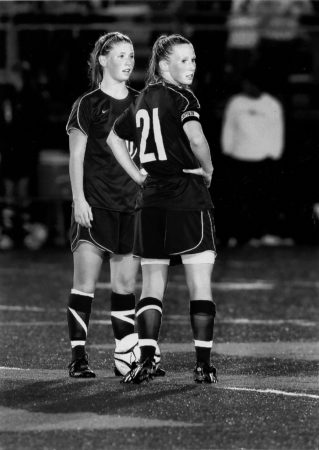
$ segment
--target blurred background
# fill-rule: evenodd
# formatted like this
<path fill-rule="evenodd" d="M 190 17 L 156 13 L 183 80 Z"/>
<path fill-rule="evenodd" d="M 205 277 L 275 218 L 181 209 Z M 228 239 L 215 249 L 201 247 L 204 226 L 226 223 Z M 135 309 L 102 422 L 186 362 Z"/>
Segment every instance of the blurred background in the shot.
<path fill-rule="evenodd" d="M 68 170 L 68 140 L 65 127 L 72 104 L 79 95 L 88 89 L 87 60 L 97 38 L 103 33 L 116 30 L 128 34 L 135 45 L 136 67 L 130 83 L 134 88 L 141 89 L 153 42 L 162 33 L 181 33 L 192 41 L 196 51 L 198 68 L 193 89 L 202 106 L 202 124 L 210 145 L 215 169 L 211 191 L 215 207 L 216 231 L 219 246 L 266 246 L 319 245 L 317 218 L 319 197 L 319 0 L 205 0 L 135 1 L 131 0 L 47 1 L 9 1 L 0 1 L 0 209 L 0 252 L 22 247 L 34 250 L 44 247 L 67 247 L 71 197 Z M 259 127 L 254 103 L 266 95 L 277 104 L 280 112 L 273 125 Z M 250 139 L 257 155 L 239 155 L 238 150 L 226 148 L 227 135 L 239 129 L 247 146 Z M 240 117 L 234 121 L 232 132 L 225 128 L 229 104 L 236 98 L 240 104 L 247 96 L 250 100 L 247 118 L 239 105 L 236 111 Z M 274 152 L 268 148 L 262 155 L 260 148 L 274 146 Z"/>

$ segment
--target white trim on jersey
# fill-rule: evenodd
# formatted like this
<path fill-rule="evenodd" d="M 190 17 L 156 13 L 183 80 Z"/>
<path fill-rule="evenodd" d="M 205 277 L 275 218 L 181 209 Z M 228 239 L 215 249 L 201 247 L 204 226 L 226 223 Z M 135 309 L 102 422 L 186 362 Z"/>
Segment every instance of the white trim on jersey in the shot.
<path fill-rule="evenodd" d="M 183 97 L 186 101 L 187 102 L 186 106 L 183 111 L 184 113 L 189 105 L 189 100 L 180 92 L 176 90 L 171 87 L 166 85 L 167 88 L 172 90 L 172 91 L 177 93 Z M 192 91 L 186 91 L 189 92 L 192 96 L 193 94 L 193 96 L 197 102 L 198 106 L 198 108 L 200 108 L 200 104 L 197 98 L 193 93 Z"/>
<path fill-rule="evenodd" d="M 77 121 L 80 129 L 86 137 L 87 136 L 88 136 L 86 132 L 83 129 L 80 123 L 79 116 L 79 111 L 80 105 L 83 99 L 88 96 L 94 93 L 100 89 L 98 88 L 88 93 L 87 93 L 80 98 L 77 108 Z M 66 130 L 68 133 L 68 127 L 71 117 L 72 114 L 75 108 L 75 105 L 74 108 L 72 108 L 68 121 L 66 126 Z M 74 129 L 74 127 L 71 128 Z"/>

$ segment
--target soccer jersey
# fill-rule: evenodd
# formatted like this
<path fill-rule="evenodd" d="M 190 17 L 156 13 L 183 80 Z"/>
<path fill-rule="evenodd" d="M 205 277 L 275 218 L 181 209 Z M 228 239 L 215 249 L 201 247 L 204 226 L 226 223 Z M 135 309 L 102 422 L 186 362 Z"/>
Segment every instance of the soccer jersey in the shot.
<path fill-rule="evenodd" d="M 135 207 L 136 196 L 138 187 L 117 162 L 111 150 L 106 143 L 107 136 L 112 128 L 115 119 L 132 103 L 138 92 L 130 88 L 128 96 L 121 100 L 111 97 L 98 88 L 79 97 L 74 104 L 66 127 L 68 135 L 73 128 L 79 130 L 87 136 L 87 142 L 84 160 L 84 177 L 83 184 L 85 197 L 90 206 L 125 212 L 133 211 Z M 132 159 L 138 158 L 136 149 L 132 142 L 127 142 Z"/>
<path fill-rule="evenodd" d="M 114 123 L 114 132 L 123 139 L 133 140 L 138 148 L 141 165 L 148 173 L 139 203 L 139 207 L 156 207 L 174 210 L 200 210 L 212 207 L 210 195 L 202 177 L 183 173 L 183 169 L 191 169 L 198 168 L 199 164 L 191 149 L 189 141 L 182 126 L 189 120 L 195 120 L 200 121 L 200 105 L 194 94 L 188 89 L 163 82 L 148 85 L 135 101 Z"/>

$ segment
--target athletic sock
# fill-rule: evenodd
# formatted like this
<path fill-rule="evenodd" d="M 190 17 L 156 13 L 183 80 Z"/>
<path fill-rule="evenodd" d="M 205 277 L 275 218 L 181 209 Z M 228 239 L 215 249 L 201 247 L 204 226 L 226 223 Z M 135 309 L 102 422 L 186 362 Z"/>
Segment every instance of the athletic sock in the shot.
<path fill-rule="evenodd" d="M 196 354 L 197 362 L 210 364 L 210 357 L 213 341 L 214 319 L 216 312 L 216 307 L 214 302 L 209 300 L 194 300 L 190 302 L 190 316 Z"/>
<path fill-rule="evenodd" d="M 126 295 L 113 292 L 111 294 L 111 319 L 113 331 L 114 336 L 116 343 L 123 338 L 128 335 L 134 333 L 134 327 L 135 305 L 135 294 L 128 294 Z"/>
<path fill-rule="evenodd" d="M 139 346 L 141 350 L 141 356 L 140 360 L 143 361 L 147 358 L 153 359 L 155 352 L 161 326 L 162 312 L 162 301 L 152 297 L 145 297 L 138 302 L 136 309 L 136 319 L 139 338 Z"/>
<path fill-rule="evenodd" d="M 71 342 L 72 356 L 73 360 L 81 357 L 85 355 L 85 345 L 87 337 L 92 302 L 95 294 L 90 294 L 79 291 L 72 288 L 69 298 L 67 313 L 67 317 L 69 332 L 69 337 Z"/>

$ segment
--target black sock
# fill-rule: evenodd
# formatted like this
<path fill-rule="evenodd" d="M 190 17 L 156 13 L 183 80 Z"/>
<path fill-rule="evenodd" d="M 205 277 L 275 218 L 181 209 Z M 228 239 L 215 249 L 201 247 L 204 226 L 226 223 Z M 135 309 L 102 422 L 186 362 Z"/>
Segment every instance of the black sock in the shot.
<path fill-rule="evenodd" d="M 200 362 L 210 364 L 210 357 L 213 340 L 214 320 L 216 312 L 216 307 L 214 302 L 209 300 L 194 300 L 190 302 L 190 315 L 195 347 L 197 361 Z"/>
<path fill-rule="evenodd" d="M 129 294 L 125 295 L 112 292 L 111 295 L 111 319 L 114 336 L 115 340 L 119 340 L 130 334 L 134 333 L 135 302 L 135 294 Z"/>
<path fill-rule="evenodd" d="M 85 344 L 86 342 L 92 303 L 94 294 L 83 293 L 72 288 L 69 298 L 67 313 L 67 318 L 72 351 L 72 359 L 76 359 L 85 355 Z"/>
<path fill-rule="evenodd" d="M 138 302 L 136 309 L 136 319 L 139 338 L 139 344 L 141 351 L 141 361 L 143 361 L 147 358 L 153 359 L 159 335 L 161 325 L 162 313 L 162 302 L 156 298 L 150 297 L 145 297 Z"/>

